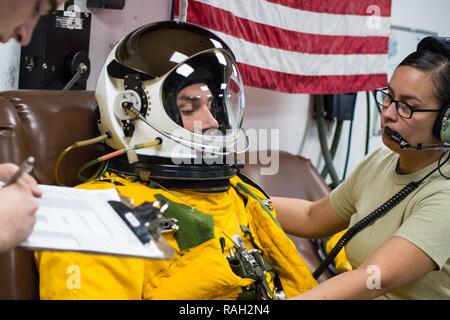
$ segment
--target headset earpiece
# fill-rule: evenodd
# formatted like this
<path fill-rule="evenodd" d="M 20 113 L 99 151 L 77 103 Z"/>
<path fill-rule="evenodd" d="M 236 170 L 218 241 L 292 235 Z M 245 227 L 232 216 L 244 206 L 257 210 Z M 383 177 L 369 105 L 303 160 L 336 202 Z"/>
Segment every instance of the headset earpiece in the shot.
<path fill-rule="evenodd" d="M 444 37 L 430 36 L 422 39 L 419 43 L 417 47 L 417 51 L 429 51 L 439 53 L 445 56 L 450 60 L 450 37 Z M 444 143 L 450 143 L 450 104 L 442 109 L 439 113 L 435 123 L 433 127 L 433 135 L 438 139 Z"/>
<path fill-rule="evenodd" d="M 439 114 L 434 125 L 433 132 L 434 136 L 442 142 L 445 143 L 450 143 L 450 105 L 448 105 L 448 106 L 442 109 L 442 110 Z"/>

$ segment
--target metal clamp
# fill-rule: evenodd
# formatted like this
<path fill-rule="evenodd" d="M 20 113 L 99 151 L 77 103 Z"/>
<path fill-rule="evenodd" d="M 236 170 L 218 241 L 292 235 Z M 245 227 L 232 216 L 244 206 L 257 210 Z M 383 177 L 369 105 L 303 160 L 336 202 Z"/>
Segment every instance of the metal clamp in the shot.
<path fill-rule="evenodd" d="M 132 208 L 119 201 L 107 201 L 125 222 L 143 244 L 147 244 L 153 239 L 157 241 L 160 239 L 162 233 L 173 232 L 178 230 L 177 219 L 169 219 L 163 218 L 162 214 L 167 209 L 168 205 L 159 201 L 151 202 L 146 202 L 136 207 Z"/>

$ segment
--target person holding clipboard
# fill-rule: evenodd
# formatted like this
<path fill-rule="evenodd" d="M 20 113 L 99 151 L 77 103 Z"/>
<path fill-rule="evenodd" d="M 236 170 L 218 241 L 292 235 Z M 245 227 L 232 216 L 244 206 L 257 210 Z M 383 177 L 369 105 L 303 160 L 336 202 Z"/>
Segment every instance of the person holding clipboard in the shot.
<path fill-rule="evenodd" d="M 11 163 L 0 164 L 0 180 L 5 181 L 0 190 L 0 253 L 9 250 L 27 238 L 33 228 L 36 219 L 35 214 L 38 208 L 35 198 L 42 195 L 38 188 L 36 180 L 29 175 L 33 167 L 34 161 L 34 157 L 28 157 L 20 167 Z"/>
<path fill-rule="evenodd" d="M 36 219 L 35 214 L 38 207 L 35 197 L 42 195 L 37 187 L 37 182 L 26 171 L 31 169 L 30 159 L 27 159 L 21 169 L 16 165 L 11 163 L 0 164 L 0 180 L 7 181 L 0 190 L 0 253 L 4 252 L 16 246 L 28 237 L 32 230 Z M 21 45 L 26 45 L 30 42 L 33 31 L 40 17 L 52 12 L 65 1 L 61 0 L 19 0 L 15 1 L 5 0 L 0 0 L 0 42 L 6 42 L 13 38 Z"/>

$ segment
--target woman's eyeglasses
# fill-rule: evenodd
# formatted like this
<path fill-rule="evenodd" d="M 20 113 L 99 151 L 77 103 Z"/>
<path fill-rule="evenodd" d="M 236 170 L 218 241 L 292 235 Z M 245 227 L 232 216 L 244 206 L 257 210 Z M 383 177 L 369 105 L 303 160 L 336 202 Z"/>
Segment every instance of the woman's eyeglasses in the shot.
<path fill-rule="evenodd" d="M 399 116 L 406 119 L 410 119 L 415 112 L 439 112 L 441 109 L 418 109 L 415 107 L 408 104 L 408 103 L 397 100 L 394 100 L 392 96 L 388 93 L 388 88 L 384 88 L 380 89 L 375 89 L 375 99 L 378 106 L 380 113 L 383 109 L 387 109 L 393 102 L 395 104 L 396 110 Z"/>

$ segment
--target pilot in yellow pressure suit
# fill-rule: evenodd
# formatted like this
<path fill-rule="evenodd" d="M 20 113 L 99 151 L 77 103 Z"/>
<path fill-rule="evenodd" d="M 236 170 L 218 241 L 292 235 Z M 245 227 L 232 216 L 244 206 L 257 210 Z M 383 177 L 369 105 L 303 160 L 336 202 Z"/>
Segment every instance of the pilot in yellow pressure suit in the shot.
<path fill-rule="evenodd" d="M 161 22 L 144 26 L 127 35 L 112 51 L 102 71 L 97 84 L 96 97 L 99 107 L 99 128 L 102 133 L 108 133 L 106 149 L 127 151 L 127 157 L 105 157 L 97 162 L 108 159 L 108 171 L 100 177 L 80 186 L 89 189 L 115 188 L 121 195 L 133 200 L 135 206 L 157 200 L 168 204 L 163 217 L 176 219 L 178 227 L 163 235 L 175 252 L 174 258 L 165 260 L 154 260 L 65 252 L 36 252 L 36 261 L 40 275 L 40 293 L 42 299 L 284 299 L 310 289 L 316 285 L 311 273 L 277 222 L 274 211 L 264 192 L 239 172 L 232 160 L 243 117 L 244 102 L 243 85 L 232 52 L 222 40 L 207 30 L 190 24 L 177 22 Z M 157 146 L 150 147 L 151 141 L 158 141 Z"/>

